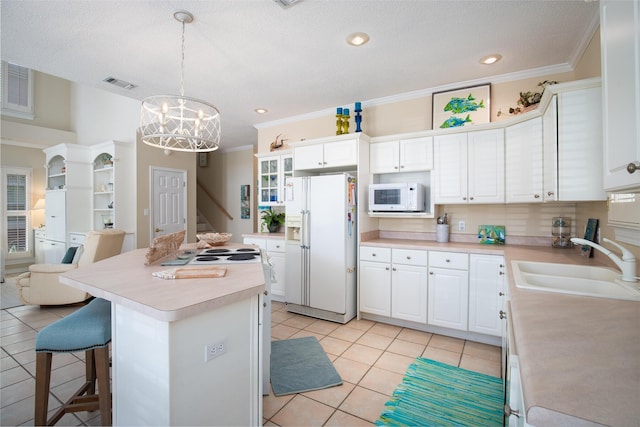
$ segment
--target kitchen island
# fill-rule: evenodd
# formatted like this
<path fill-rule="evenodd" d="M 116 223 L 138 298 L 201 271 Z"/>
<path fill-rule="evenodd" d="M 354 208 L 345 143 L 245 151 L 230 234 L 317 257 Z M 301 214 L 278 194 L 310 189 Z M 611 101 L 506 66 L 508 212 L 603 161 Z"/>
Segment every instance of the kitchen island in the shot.
<path fill-rule="evenodd" d="M 221 278 L 209 278 L 166 280 L 154 277 L 151 273 L 172 268 L 157 264 L 144 266 L 146 249 L 138 249 L 63 274 L 59 279 L 63 283 L 112 302 L 112 360 L 113 424 L 120 425 L 262 425 L 261 344 L 261 309 L 265 280 L 261 263 L 241 264 L 226 264 L 226 275 Z M 216 348 L 213 354 L 206 348 Z M 227 247 L 244 246 L 231 244 Z"/>

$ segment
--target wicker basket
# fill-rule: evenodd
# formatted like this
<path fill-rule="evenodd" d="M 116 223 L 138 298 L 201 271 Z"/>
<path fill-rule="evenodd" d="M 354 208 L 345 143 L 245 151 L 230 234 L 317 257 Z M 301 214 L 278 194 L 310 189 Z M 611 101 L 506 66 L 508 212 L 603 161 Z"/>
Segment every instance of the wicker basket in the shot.
<path fill-rule="evenodd" d="M 233 236 L 229 233 L 204 233 L 202 234 L 196 234 L 198 241 L 203 241 L 212 246 L 220 246 L 225 245 L 228 240 Z"/>

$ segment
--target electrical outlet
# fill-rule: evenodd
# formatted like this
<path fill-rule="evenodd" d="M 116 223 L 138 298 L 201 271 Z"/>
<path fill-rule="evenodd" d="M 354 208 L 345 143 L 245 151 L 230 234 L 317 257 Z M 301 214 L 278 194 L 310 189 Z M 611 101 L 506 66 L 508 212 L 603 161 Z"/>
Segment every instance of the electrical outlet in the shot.
<path fill-rule="evenodd" d="M 208 362 L 213 359 L 221 355 L 226 352 L 226 346 L 224 342 L 220 342 L 212 345 L 205 346 L 205 362 Z"/>
<path fill-rule="evenodd" d="M 464 220 L 460 220 L 459 223 L 458 230 L 461 231 L 465 231 L 466 229 L 466 225 Z"/>

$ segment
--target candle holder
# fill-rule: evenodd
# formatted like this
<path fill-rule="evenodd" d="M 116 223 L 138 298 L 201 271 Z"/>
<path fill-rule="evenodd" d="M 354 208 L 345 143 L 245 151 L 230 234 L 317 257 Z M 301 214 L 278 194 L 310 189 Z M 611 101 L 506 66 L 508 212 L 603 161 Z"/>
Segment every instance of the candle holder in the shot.
<path fill-rule="evenodd" d="M 349 132 L 349 120 L 350 116 L 348 107 L 343 109 L 342 120 L 342 133 L 344 134 L 348 134 Z"/>
<path fill-rule="evenodd" d="M 355 132 L 362 132 L 361 125 L 362 118 L 361 115 L 362 110 L 360 102 L 356 102 L 354 110 L 355 114 L 355 118 L 356 128 Z"/>
<path fill-rule="evenodd" d="M 342 119 L 343 109 L 341 108 L 337 108 L 336 113 L 336 127 L 337 125 L 336 135 L 340 135 L 343 133 L 342 130 Z"/>

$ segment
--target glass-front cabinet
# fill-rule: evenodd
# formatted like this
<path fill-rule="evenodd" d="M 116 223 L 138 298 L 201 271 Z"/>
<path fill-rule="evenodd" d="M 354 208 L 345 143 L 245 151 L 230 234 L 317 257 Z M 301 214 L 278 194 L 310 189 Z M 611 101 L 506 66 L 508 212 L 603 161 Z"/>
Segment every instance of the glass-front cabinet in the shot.
<path fill-rule="evenodd" d="M 66 184 L 66 162 L 65 158 L 61 155 L 55 155 L 47 162 L 47 190 L 60 189 L 65 188 Z"/>
<path fill-rule="evenodd" d="M 293 154 L 289 151 L 279 155 L 258 156 L 258 169 L 259 173 L 258 186 L 258 202 L 259 206 L 280 206 L 284 204 L 285 200 L 284 189 L 287 177 L 293 176 Z"/>

